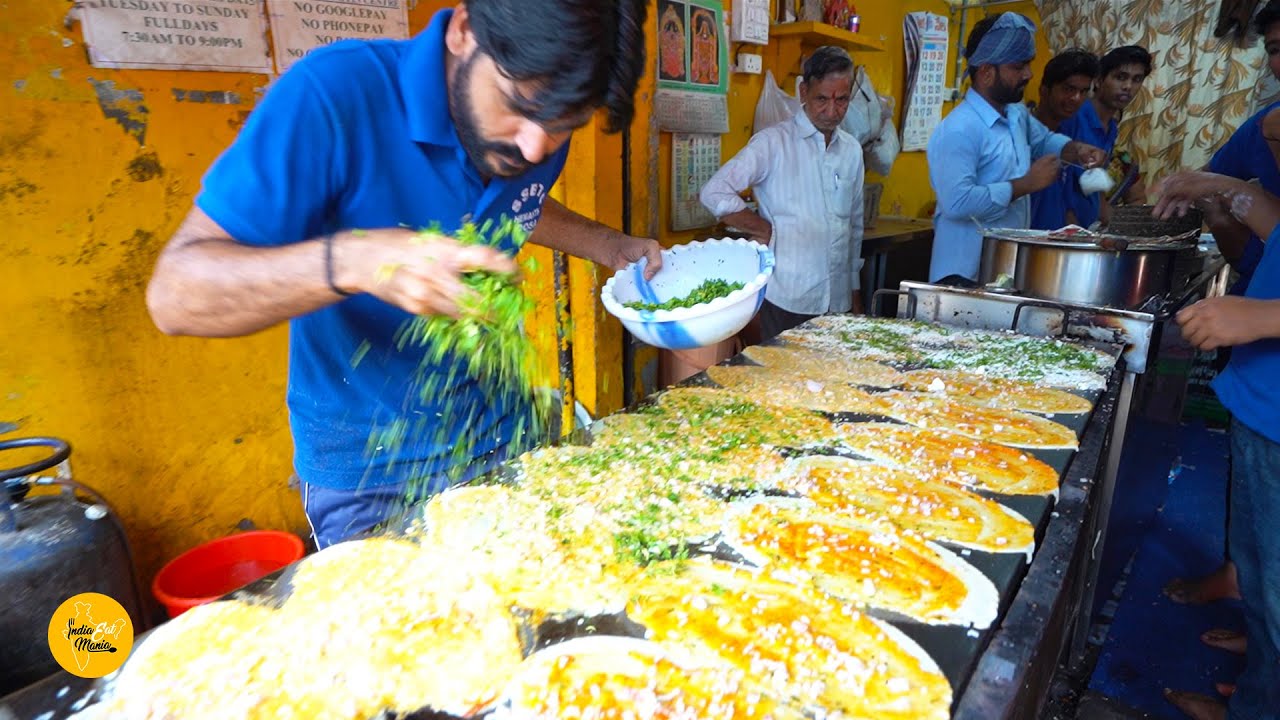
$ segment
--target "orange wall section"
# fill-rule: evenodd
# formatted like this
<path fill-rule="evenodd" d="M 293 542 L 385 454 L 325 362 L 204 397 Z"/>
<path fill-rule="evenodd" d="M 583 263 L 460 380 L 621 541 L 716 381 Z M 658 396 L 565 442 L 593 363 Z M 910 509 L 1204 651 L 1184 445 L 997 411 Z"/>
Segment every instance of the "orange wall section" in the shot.
<path fill-rule="evenodd" d="M 264 75 L 99 69 L 88 65 L 79 25 L 63 25 L 70 4 L 17 0 L 7 6 L 0 29 L 4 79 L 0 86 L 0 222 L 7 230 L 0 237 L 0 316 L 4 317 L 0 354 L 0 420 L 19 426 L 8 436 L 55 435 L 72 442 L 74 477 L 100 490 L 124 516 L 146 582 L 163 561 L 202 541 L 232 532 L 243 519 L 262 527 L 302 530 L 306 525 L 296 498 L 285 486 L 291 472 L 291 449 L 284 405 L 286 332 L 281 328 L 238 340 L 177 339 L 160 335 L 148 317 L 142 295 L 158 252 L 187 211 L 205 168 L 232 139 L 268 80 Z"/>

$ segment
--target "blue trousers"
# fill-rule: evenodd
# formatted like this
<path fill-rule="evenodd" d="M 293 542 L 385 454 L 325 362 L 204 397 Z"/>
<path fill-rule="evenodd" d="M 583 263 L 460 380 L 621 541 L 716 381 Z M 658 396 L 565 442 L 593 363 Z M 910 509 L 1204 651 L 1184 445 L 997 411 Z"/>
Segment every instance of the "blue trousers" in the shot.
<path fill-rule="evenodd" d="M 1233 420 L 1231 431 L 1232 455 L 1229 541 L 1232 558 L 1236 564 L 1245 613 L 1247 643 L 1246 668 L 1237 680 L 1237 687 L 1228 704 L 1228 720 L 1280 720 L 1280 444 Z"/>
<path fill-rule="evenodd" d="M 455 484 L 466 482 L 491 471 L 507 458 L 507 453 L 503 450 L 475 460 L 467 469 L 457 473 L 395 483 L 364 486 L 354 489 L 337 489 L 318 486 L 301 480 L 300 484 L 304 511 L 308 519 L 317 548 L 322 549 L 353 536 L 378 528 L 405 516 L 414 506 Z"/>

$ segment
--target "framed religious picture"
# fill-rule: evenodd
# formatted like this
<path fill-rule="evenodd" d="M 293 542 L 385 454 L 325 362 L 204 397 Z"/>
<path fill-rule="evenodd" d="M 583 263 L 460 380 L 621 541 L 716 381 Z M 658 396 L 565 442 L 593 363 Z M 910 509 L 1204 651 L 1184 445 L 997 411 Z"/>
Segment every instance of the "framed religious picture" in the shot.
<path fill-rule="evenodd" d="M 717 0 L 689 0 L 681 2 L 658 0 L 659 59 L 658 90 L 691 91 L 724 95 L 727 91 L 729 74 L 728 47 L 722 4 Z"/>
<path fill-rule="evenodd" d="M 688 81 L 688 41 L 686 29 L 688 25 L 688 7 L 686 3 L 667 0 L 660 0 L 658 4 L 658 14 L 659 30 L 658 34 L 659 54 L 659 80 L 683 84 Z"/>

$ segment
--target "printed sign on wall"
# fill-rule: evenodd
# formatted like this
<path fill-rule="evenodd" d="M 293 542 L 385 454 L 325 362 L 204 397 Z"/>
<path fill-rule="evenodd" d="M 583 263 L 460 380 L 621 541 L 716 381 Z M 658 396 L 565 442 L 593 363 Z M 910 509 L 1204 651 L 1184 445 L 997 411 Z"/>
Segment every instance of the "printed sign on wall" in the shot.
<path fill-rule="evenodd" d="M 261 0 L 87 0 L 78 4 L 91 63 L 94 67 L 228 71 L 269 73 L 273 70 L 266 40 L 266 24 Z"/>
<path fill-rule="evenodd" d="M 268 0 L 274 50 L 279 71 L 283 72 L 313 49 L 325 46 L 344 39 L 407 38 L 409 34 L 406 0 Z"/>

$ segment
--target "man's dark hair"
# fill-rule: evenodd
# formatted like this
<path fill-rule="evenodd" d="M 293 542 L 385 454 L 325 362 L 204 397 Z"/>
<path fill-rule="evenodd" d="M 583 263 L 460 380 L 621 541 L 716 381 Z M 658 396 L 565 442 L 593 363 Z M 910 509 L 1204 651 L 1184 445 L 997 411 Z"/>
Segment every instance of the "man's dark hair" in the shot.
<path fill-rule="evenodd" d="M 480 50 L 493 58 L 500 72 L 515 81 L 535 83 L 538 89 L 525 98 L 518 98 L 518 110 L 533 121 L 548 122 L 603 105 L 607 113 L 606 132 L 617 132 L 629 125 L 634 114 L 634 94 L 645 67 L 645 28 L 648 0 L 465 0 L 470 22 Z"/>
<path fill-rule="evenodd" d="M 1254 29 L 1259 36 L 1265 36 L 1272 26 L 1280 22 L 1280 0 L 1269 0 L 1256 15 L 1253 21 L 1253 25 Z"/>
<path fill-rule="evenodd" d="M 854 62 L 846 50 L 833 46 L 823 46 L 816 49 L 803 63 L 803 81 L 809 83 L 821 80 L 829 75 L 841 73 L 851 73 L 854 67 Z"/>
<path fill-rule="evenodd" d="M 1051 88 L 1064 82 L 1071 77 L 1082 75 L 1091 78 L 1098 78 L 1100 63 L 1096 55 L 1087 51 L 1078 49 L 1071 49 L 1054 56 L 1046 65 L 1043 71 L 1041 85 Z"/>
<path fill-rule="evenodd" d="M 1135 64 L 1141 65 L 1144 69 L 1144 76 L 1152 73 L 1152 56 L 1144 47 L 1130 45 L 1114 49 L 1105 54 L 1101 59 L 1098 77 L 1103 78 L 1124 65 Z"/>
<path fill-rule="evenodd" d="M 976 23 L 973 27 L 965 44 L 964 53 L 965 58 L 970 58 L 975 54 L 982 39 L 1003 13 L 997 13 L 984 18 Z M 971 64 L 966 69 L 972 80 L 976 75 L 978 67 Z"/>

